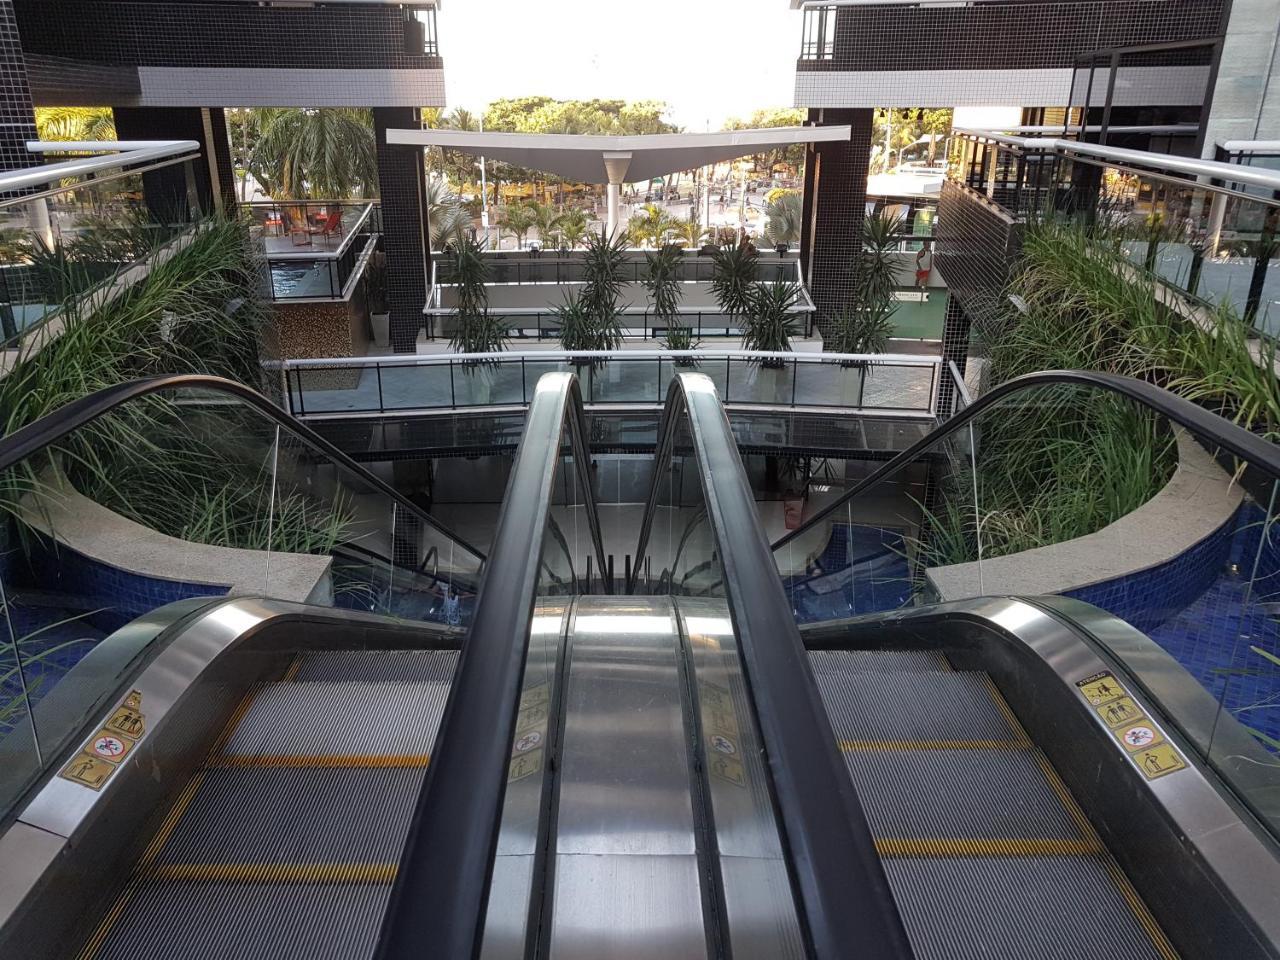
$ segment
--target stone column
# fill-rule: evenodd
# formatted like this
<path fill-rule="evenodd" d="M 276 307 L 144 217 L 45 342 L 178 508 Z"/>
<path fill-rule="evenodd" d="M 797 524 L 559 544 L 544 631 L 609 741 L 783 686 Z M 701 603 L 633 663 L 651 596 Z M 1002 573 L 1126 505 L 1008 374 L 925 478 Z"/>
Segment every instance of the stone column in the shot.
<path fill-rule="evenodd" d="M 424 198 L 426 189 L 425 170 L 421 147 L 388 145 L 385 138 L 387 129 L 417 129 L 420 125 L 419 110 L 407 107 L 373 108 L 383 229 L 383 248 L 386 256 L 387 288 L 392 346 L 396 352 L 413 352 L 418 334 L 423 325 L 430 265 L 429 232 Z"/>

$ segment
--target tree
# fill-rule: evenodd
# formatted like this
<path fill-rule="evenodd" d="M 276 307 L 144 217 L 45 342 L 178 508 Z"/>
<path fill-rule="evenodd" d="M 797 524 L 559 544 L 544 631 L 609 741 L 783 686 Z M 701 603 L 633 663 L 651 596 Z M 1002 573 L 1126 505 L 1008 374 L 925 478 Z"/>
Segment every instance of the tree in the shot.
<path fill-rule="evenodd" d="M 754 111 L 747 119 L 733 118 L 725 124 L 725 130 L 733 130 L 801 126 L 807 121 L 806 110 L 795 108 L 772 108 Z M 787 164 L 797 175 L 803 167 L 805 158 L 805 144 L 793 144 L 752 155 L 751 159 L 757 171 L 769 174 L 777 163 Z"/>
<path fill-rule="evenodd" d="M 51 108 L 37 108 L 35 118 L 39 139 L 49 141 L 82 141 L 113 140 L 117 138 L 113 114 L 110 108 L 55 107 Z"/>
<path fill-rule="evenodd" d="M 489 272 L 482 246 L 472 238 L 463 238 L 456 245 L 452 272 L 455 290 L 455 310 L 456 324 L 449 344 L 456 352 L 469 354 L 494 353 L 503 350 L 508 339 L 506 323 L 489 313 L 487 290 Z"/>
<path fill-rule="evenodd" d="M 631 217 L 627 224 L 628 238 L 638 246 L 650 244 L 656 248 L 663 246 L 669 233 L 679 229 L 680 223 L 671 217 L 661 208 L 654 204 L 647 204 L 642 208 L 642 212 Z"/>
<path fill-rule="evenodd" d="M 457 196 L 451 192 L 443 179 L 435 177 L 428 177 L 424 199 L 430 231 L 432 250 L 442 250 L 450 244 L 459 249 L 467 238 L 472 218 Z"/>
<path fill-rule="evenodd" d="M 678 221 L 673 232 L 689 249 L 699 248 L 708 235 L 708 231 L 701 225 L 695 209 L 691 208 L 689 219 Z"/>
<path fill-rule="evenodd" d="M 754 247 L 744 239 L 736 244 L 720 247 L 713 255 L 714 266 L 711 287 L 723 314 L 737 321 L 750 313 L 755 303 L 755 287 L 758 271 L 758 255 Z"/>
<path fill-rule="evenodd" d="M 561 216 L 552 204 L 533 201 L 526 205 L 532 216 L 532 226 L 537 229 L 539 239 L 543 248 L 553 248 L 552 238 L 560 226 Z"/>
<path fill-rule="evenodd" d="M 560 217 L 559 226 L 561 241 L 568 249 L 576 249 L 583 241 L 588 231 L 588 215 L 586 210 L 579 208 L 575 208 L 564 212 Z"/>
<path fill-rule="evenodd" d="M 873 119 L 871 173 L 885 172 L 895 166 L 904 153 L 915 153 L 917 143 L 926 134 L 933 135 L 926 152 L 927 158 L 931 163 L 935 160 L 939 140 L 951 130 L 953 111 L 949 109 L 882 109 L 875 110 Z"/>
<path fill-rule="evenodd" d="M 765 211 L 767 220 L 764 232 L 765 238 L 770 244 L 792 246 L 800 241 L 802 224 L 802 197 L 797 191 L 784 191 L 767 203 Z"/>
<path fill-rule="evenodd" d="M 250 161 L 251 172 L 267 192 L 276 199 L 341 199 L 376 196 L 378 179 L 375 140 L 370 110 L 350 108 L 301 109 L 297 108 L 271 108 L 257 112 L 260 135 L 253 149 Z"/>
<path fill-rule="evenodd" d="M 515 204 L 502 207 L 502 225 L 516 237 L 518 247 L 522 248 L 525 242 L 525 238 L 530 229 L 536 225 L 536 217 L 530 206 L 525 204 Z"/>

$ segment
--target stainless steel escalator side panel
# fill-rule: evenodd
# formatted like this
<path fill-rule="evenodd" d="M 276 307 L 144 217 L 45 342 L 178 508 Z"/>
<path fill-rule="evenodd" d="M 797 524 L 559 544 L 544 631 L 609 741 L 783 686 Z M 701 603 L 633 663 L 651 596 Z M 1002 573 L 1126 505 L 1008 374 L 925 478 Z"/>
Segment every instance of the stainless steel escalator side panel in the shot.
<path fill-rule="evenodd" d="M 713 822 L 713 833 L 724 900 L 724 928 L 734 960 L 798 960 L 805 956 L 805 946 L 766 771 L 765 758 L 748 693 L 728 607 L 725 600 L 680 597 L 675 601 L 691 665 L 689 684 L 698 713 L 700 749 Z"/>
<path fill-rule="evenodd" d="M 531 931 L 531 909 L 537 909 L 534 880 L 544 825 L 545 795 L 552 762 L 544 762 L 554 748 L 554 706 L 558 698 L 556 688 L 561 651 L 569 623 L 572 600 L 544 598 L 535 605 L 522 690 L 522 708 L 518 718 L 510 772 L 504 798 L 502 818 L 490 888 L 480 956 L 481 960 L 524 960 Z M 531 732 L 545 735 L 547 742 L 525 749 Z M 526 761 L 520 768 L 513 767 L 521 757 Z"/>
<path fill-rule="evenodd" d="M 1120 663 L 1106 660 L 1082 631 L 1031 602 L 1015 598 L 983 598 L 908 609 L 877 617 L 860 617 L 801 628 L 808 648 L 909 647 L 944 650 L 957 668 L 987 671 L 1036 745 L 1044 751 L 1174 943 L 1186 957 L 1280 958 L 1280 849 L 1244 813 L 1171 724 Z M 1076 684 L 1107 670 L 1113 672 L 1160 735 L 1179 748 L 1187 767 L 1152 780 L 1142 776 L 1117 738 L 1079 692 Z"/>
<path fill-rule="evenodd" d="M 448 631 L 430 631 L 425 640 L 417 627 L 358 612 L 265 599 L 237 598 L 210 607 L 189 622 L 135 675 L 122 677 L 120 690 L 63 756 L 51 758 L 46 780 L 0 840 L 0 861 L 5 864 L 6 879 L 0 887 L 0 956 L 21 955 L 32 960 L 59 956 L 87 932 L 79 927 L 110 904 L 148 837 L 156 815 L 190 778 L 247 692 L 258 682 L 281 676 L 299 646 L 321 650 L 341 636 L 352 646 L 402 643 L 411 633 L 422 646 L 456 647 L 458 638 Z M 59 772 L 101 730 L 131 692 L 140 694 L 146 729 L 109 779 L 97 791 L 60 777 Z M 30 830 L 40 831 L 43 842 L 28 857 Z M 10 953 L 12 944 L 22 944 L 20 953 Z M 299 644 L 299 629 L 305 630 L 305 640 Z"/>
<path fill-rule="evenodd" d="M 548 953 L 558 960 L 666 960 L 707 956 L 708 946 L 696 843 L 690 762 L 679 663 L 680 650 L 674 610 L 668 598 L 580 598 L 575 606 L 565 684 L 555 841 L 553 907 Z"/>

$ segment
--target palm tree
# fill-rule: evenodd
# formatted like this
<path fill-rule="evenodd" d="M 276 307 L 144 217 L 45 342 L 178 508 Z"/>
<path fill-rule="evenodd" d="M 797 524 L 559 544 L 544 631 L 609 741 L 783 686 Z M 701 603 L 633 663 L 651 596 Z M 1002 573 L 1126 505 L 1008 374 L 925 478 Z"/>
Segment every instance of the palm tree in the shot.
<path fill-rule="evenodd" d="M 584 240 L 588 231 L 588 215 L 586 210 L 579 208 L 574 208 L 563 213 L 560 218 L 559 229 L 562 243 L 569 249 L 576 249 Z"/>
<path fill-rule="evenodd" d="M 113 140 L 117 137 L 113 114 L 110 108 L 62 107 L 36 108 L 36 123 L 39 139 L 49 141 L 82 141 Z"/>
<path fill-rule="evenodd" d="M 502 208 L 502 225 L 516 237 L 518 247 L 524 247 L 525 238 L 530 229 L 536 225 L 536 217 L 534 212 L 527 204 L 514 204 Z"/>
<path fill-rule="evenodd" d="M 425 200 L 432 250 L 442 250 L 451 243 L 458 249 L 468 236 L 468 229 L 471 225 L 471 217 L 457 196 L 450 191 L 443 178 L 431 177 L 427 180 Z"/>
<path fill-rule="evenodd" d="M 679 241 L 683 241 L 688 248 L 692 249 L 700 247 L 709 233 L 700 223 L 695 214 L 692 211 L 688 220 L 679 221 L 673 231 Z"/>
<path fill-rule="evenodd" d="M 276 199 L 373 197 L 378 193 L 376 146 L 370 110 L 350 108 L 301 109 L 297 108 L 272 108 L 258 112 L 260 135 L 250 157 L 250 168 L 258 182 Z"/>
<path fill-rule="evenodd" d="M 680 224 L 655 204 L 647 204 L 640 213 L 632 217 L 628 223 L 629 238 L 641 245 L 649 241 L 656 248 L 663 246 L 669 233 L 680 229 Z"/>
<path fill-rule="evenodd" d="M 788 191 L 777 196 L 766 205 L 767 222 L 764 231 L 764 237 L 770 244 L 790 246 L 800 241 L 802 220 L 802 197 L 797 191 Z"/>
<path fill-rule="evenodd" d="M 540 242 L 544 248 L 552 248 L 552 238 L 560 226 L 561 216 L 552 204 L 532 201 L 527 205 L 530 210 L 533 218 L 533 225 L 537 230 Z"/>

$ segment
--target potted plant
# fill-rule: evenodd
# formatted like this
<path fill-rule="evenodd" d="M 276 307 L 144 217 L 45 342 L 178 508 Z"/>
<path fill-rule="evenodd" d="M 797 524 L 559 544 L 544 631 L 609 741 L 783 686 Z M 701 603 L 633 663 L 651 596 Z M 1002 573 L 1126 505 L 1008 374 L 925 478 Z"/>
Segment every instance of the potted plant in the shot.
<path fill-rule="evenodd" d="M 371 331 L 374 342 L 380 348 L 390 347 L 390 310 L 388 300 L 386 254 L 381 250 L 376 250 L 370 258 L 365 271 L 365 290 L 370 319 Z"/>
<path fill-rule="evenodd" d="M 790 336 L 796 333 L 794 308 L 801 298 L 801 291 L 798 284 L 791 282 L 778 283 L 761 283 L 753 285 L 750 292 L 749 309 L 743 334 L 743 349 L 765 352 L 786 352 L 791 350 Z M 779 357 L 762 360 L 761 365 L 767 368 L 783 368 L 786 362 Z"/>
<path fill-rule="evenodd" d="M 603 229 L 587 240 L 583 264 L 584 282 L 580 294 L 567 294 L 561 304 L 552 308 L 561 323 L 561 344 L 565 350 L 615 350 L 620 346 L 623 338 L 620 321 L 622 311 L 619 302 L 623 285 L 622 267 L 625 260 L 626 240 L 622 235 L 610 241 Z M 574 362 L 590 362 L 583 359 Z"/>
<path fill-rule="evenodd" d="M 720 247 L 713 254 L 713 272 L 711 288 L 722 311 L 730 321 L 742 321 L 754 306 L 754 289 L 758 274 L 758 255 L 753 246 L 744 240 L 733 244 Z"/>
<path fill-rule="evenodd" d="M 505 322 L 489 313 L 487 294 L 489 271 L 483 255 L 483 245 L 474 239 L 465 238 L 458 244 L 454 257 L 453 277 L 456 291 L 455 325 L 449 345 L 457 352 L 467 354 L 495 353 L 504 349 L 508 339 Z"/>

